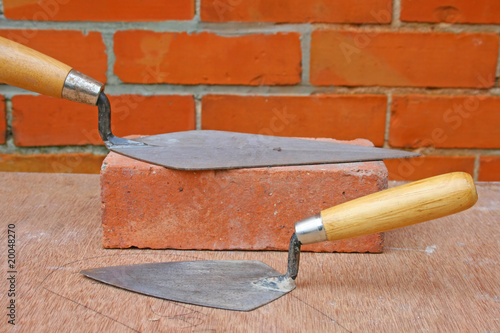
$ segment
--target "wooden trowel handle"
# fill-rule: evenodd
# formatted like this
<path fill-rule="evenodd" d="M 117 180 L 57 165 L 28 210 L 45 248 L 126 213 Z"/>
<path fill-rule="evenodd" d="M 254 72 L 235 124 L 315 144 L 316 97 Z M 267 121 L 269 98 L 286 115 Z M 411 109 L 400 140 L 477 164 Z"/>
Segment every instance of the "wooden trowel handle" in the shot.
<path fill-rule="evenodd" d="M 87 104 L 96 105 L 99 93 L 103 90 L 103 85 L 97 81 L 88 77 L 57 60 L 25 46 L 4 38 L 0 36 L 0 82 L 45 95 L 59 98 L 63 98 Z"/>
<path fill-rule="evenodd" d="M 7 84 L 42 94 L 55 97 L 61 98 L 65 80 L 72 68 L 52 58 L 27 47 L 4 38 L 0 36 L 0 81 Z"/>
<path fill-rule="evenodd" d="M 318 216 L 301 221 L 296 224 L 296 235 L 303 245 L 327 240 L 331 241 L 354 237 L 390 230 L 442 217 L 462 211 L 473 206 L 478 198 L 474 183 L 470 175 L 462 172 L 455 172 L 425 179 L 396 187 L 353 200 L 325 210 Z"/>

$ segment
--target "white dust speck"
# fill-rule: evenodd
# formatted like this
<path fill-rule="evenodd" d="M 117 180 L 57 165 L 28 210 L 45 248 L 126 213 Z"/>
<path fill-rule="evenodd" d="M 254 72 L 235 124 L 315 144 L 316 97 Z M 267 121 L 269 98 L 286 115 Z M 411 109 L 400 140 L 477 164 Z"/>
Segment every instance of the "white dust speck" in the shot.
<path fill-rule="evenodd" d="M 434 252 L 437 247 L 436 245 L 430 245 L 432 246 L 427 246 L 425 250 L 425 252 L 429 255 L 431 255 L 433 252 L 434 254 Z"/>

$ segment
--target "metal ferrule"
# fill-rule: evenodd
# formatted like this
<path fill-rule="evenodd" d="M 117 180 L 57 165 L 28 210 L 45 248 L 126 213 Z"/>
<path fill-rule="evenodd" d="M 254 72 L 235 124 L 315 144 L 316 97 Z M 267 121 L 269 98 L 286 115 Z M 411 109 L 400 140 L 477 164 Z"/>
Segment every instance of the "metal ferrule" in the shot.
<path fill-rule="evenodd" d="M 103 84 L 88 76 L 73 69 L 72 69 L 67 76 L 63 87 L 62 94 L 62 98 L 81 103 L 91 105 L 96 105 L 98 100 L 99 95 L 104 88 Z"/>
<path fill-rule="evenodd" d="M 295 234 L 302 245 L 311 244 L 321 242 L 328 240 L 323 224 L 322 216 L 318 214 L 302 220 L 295 223 Z"/>

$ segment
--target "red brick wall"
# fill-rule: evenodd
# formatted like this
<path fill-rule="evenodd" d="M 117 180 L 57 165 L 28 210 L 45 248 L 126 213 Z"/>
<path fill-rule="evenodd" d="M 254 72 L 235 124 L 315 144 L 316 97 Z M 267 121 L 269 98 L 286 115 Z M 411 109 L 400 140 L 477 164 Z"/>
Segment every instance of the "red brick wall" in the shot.
<path fill-rule="evenodd" d="M 496 0 L 313 0 L 309 1 L 289 0 L 83 0 L 4 0 L 0 34 L 48 54 L 105 83 L 113 108 L 113 127 L 118 135 L 138 134 L 143 135 L 194 129 L 215 129 L 286 136 L 325 137 L 339 139 L 367 138 L 377 146 L 422 152 L 421 159 L 386 161 L 392 179 L 412 180 L 441 173 L 459 170 L 473 174 L 476 180 L 500 181 L 500 95 L 499 78 L 500 2 Z M 106 152 L 98 136 L 96 108 L 40 96 L 0 84 L 0 171 L 99 172 L 99 164 Z"/>

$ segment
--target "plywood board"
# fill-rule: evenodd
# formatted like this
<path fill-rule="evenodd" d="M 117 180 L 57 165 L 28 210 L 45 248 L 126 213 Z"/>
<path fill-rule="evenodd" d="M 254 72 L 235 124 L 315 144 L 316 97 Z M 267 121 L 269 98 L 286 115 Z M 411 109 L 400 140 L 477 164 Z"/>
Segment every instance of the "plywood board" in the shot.
<path fill-rule="evenodd" d="M 99 175 L 92 175 L 0 173 L 0 244 L 7 244 L 7 225 L 15 223 L 17 256 L 16 305 L 16 326 L 7 324 L 6 312 L 8 281 L 2 277 L 0 284 L 2 311 L 0 326 L 10 332 L 204 332 L 387 332 L 458 331 L 500 332 L 500 286 L 499 251 L 500 183 L 484 183 L 479 185 L 479 202 L 474 208 L 454 216 L 386 233 L 386 245 L 384 254 L 353 254 L 303 253 L 296 289 L 287 295 L 252 312 L 235 312 L 188 305 L 147 297 L 92 281 L 79 274 L 79 270 L 102 266 L 167 261 L 209 259 L 245 259 L 260 260 L 281 271 L 286 270 L 286 252 L 230 252 L 151 250 L 117 250 L 103 249 L 100 216 Z M 7 247 L 3 246 L 2 261 L 7 262 Z M 7 275 L 7 267 L 2 263 L 2 276 Z"/>

